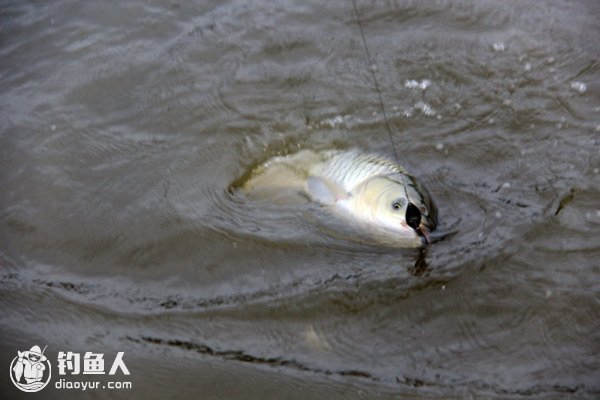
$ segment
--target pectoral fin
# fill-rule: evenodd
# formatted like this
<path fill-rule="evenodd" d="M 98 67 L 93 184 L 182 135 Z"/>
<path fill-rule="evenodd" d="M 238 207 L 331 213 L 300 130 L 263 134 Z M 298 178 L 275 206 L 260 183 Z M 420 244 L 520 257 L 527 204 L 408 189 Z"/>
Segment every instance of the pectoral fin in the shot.
<path fill-rule="evenodd" d="M 309 176 L 307 180 L 307 191 L 312 199 L 323 204 L 334 204 L 338 200 L 348 198 L 347 194 L 338 186 L 322 178 L 313 176 Z"/>

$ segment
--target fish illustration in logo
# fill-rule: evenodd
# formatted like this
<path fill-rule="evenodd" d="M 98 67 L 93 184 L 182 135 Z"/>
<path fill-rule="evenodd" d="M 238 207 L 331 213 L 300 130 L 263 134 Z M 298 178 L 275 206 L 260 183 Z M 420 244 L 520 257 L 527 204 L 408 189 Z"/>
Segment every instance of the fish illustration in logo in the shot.
<path fill-rule="evenodd" d="M 47 346 L 42 351 L 38 345 L 34 345 L 29 351 L 17 351 L 18 356 L 14 358 L 11 364 L 11 378 L 14 384 L 20 389 L 27 392 L 33 392 L 41 390 L 49 382 L 51 373 L 50 369 L 51 367 L 47 357 L 43 354 Z"/>

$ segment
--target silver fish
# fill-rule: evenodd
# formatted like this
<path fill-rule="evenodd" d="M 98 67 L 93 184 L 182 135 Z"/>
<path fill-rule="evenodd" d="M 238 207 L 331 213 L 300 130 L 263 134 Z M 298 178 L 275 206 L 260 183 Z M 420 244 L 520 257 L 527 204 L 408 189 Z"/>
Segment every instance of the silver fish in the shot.
<path fill-rule="evenodd" d="M 357 150 L 329 150 L 317 152 L 310 150 L 303 150 L 291 155 L 274 157 L 254 170 L 250 177 L 242 186 L 243 191 L 250 197 L 263 197 L 277 202 L 291 193 L 301 193 L 312 201 L 327 207 L 333 214 L 342 218 L 379 241 L 402 247 L 417 247 L 430 242 L 429 233 L 435 229 L 437 224 L 437 210 L 427 190 L 411 175 L 400 166 L 386 158 L 373 154 L 367 154 Z"/>

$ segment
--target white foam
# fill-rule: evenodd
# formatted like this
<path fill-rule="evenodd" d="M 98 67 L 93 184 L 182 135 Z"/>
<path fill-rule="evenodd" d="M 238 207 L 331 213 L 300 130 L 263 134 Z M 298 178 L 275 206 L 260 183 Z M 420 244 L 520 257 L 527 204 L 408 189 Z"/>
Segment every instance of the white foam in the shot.
<path fill-rule="evenodd" d="M 421 111 L 424 114 L 428 116 L 432 116 L 436 115 L 436 113 L 431 107 L 431 106 L 424 102 L 420 101 L 415 104 L 414 108 Z"/>
<path fill-rule="evenodd" d="M 326 119 L 321 122 L 321 126 L 325 126 L 333 128 L 339 126 L 344 122 L 344 118 L 340 115 L 334 116 L 336 117 Z"/>
<path fill-rule="evenodd" d="M 506 47 L 505 43 L 501 42 L 497 42 L 497 43 L 492 44 L 492 47 L 494 51 L 501 52 L 505 51 L 507 47 Z"/>
<path fill-rule="evenodd" d="M 406 80 L 404 86 L 407 88 L 412 89 L 416 89 L 425 90 L 431 85 L 431 81 L 427 79 L 424 79 L 420 81 L 412 79 L 408 80 Z"/>
<path fill-rule="evenodd" d="M 583 83 L 578 81 L 573 81 L 570 86 L 571 88 L 572 89 L 580 93 L 581 94 L 585 93 L 587 91 L 587 87 L 586 84 Z"/>

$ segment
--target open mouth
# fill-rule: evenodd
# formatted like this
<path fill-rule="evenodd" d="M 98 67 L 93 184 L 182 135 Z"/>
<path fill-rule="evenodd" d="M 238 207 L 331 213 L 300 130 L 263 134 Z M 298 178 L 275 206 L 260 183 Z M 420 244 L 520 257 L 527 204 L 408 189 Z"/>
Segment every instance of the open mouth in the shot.
<path fill-rule="evenodd" d="M 415 227 L 415 231 L 420 238 L 422 242 L 423 245 L 427 245 L 431 243 L 429 229 L 425 225 L 421 223 L 416 229 Z"/>
<path fill-rule="evenodd" d="M 423 245 L 427 245 L 430 243 L 429 234 L 429 228 L 422 223 L 422 214 L 418 208 L 413 204 L 409 202 L 407 206 L 405 217 L 407 225 L 411 227 L 417 234 L 420 238 Z"/>

